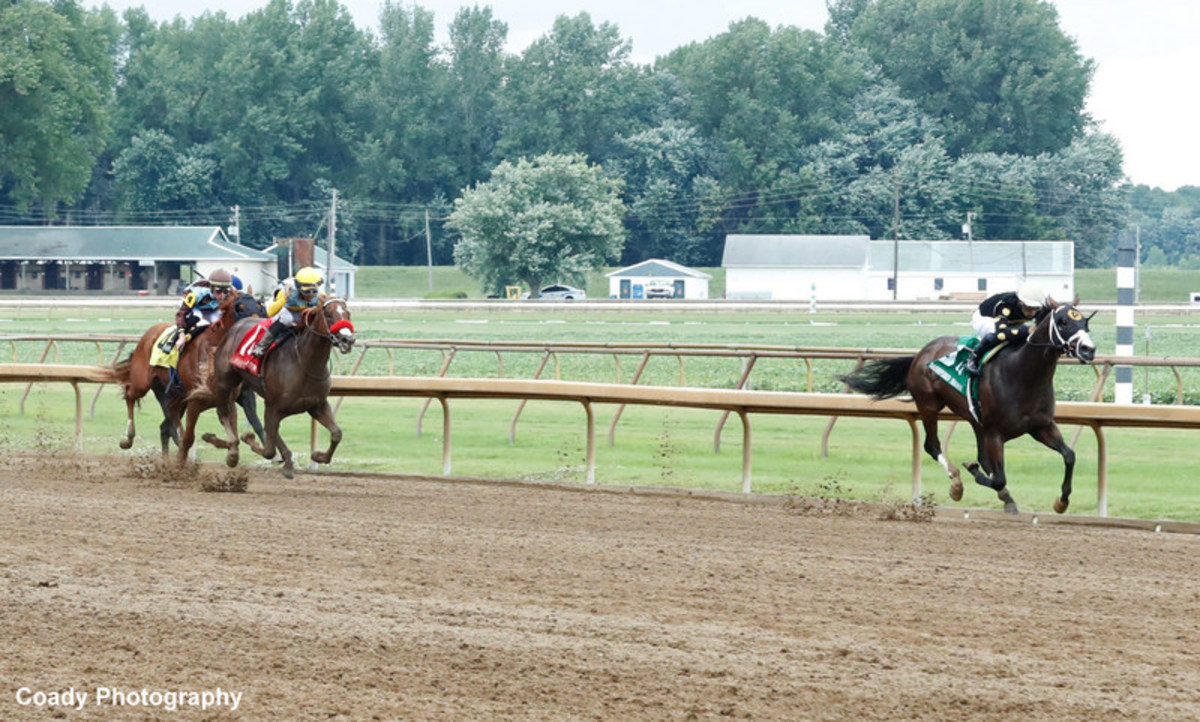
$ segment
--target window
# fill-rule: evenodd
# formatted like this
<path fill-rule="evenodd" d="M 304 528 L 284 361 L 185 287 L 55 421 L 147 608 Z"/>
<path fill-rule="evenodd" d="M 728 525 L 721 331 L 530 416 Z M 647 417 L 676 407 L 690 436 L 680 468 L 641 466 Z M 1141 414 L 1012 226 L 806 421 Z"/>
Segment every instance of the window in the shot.
<path fill-rule="evenodd" d="M 987 278 L 978 278 L 977 281 L 977 290 L 985 292 L 987 291 Z"/>
<path fill-rule="evenodd" d="M 944 287 L 944 278 L 934 278 L 934 291 L 942 291 Z"/>
<path fill-rule="evenodd" d="M 895 290 L 895 278 L 889 277 L 887 280 L 887 290 L 891 291 Z"/>

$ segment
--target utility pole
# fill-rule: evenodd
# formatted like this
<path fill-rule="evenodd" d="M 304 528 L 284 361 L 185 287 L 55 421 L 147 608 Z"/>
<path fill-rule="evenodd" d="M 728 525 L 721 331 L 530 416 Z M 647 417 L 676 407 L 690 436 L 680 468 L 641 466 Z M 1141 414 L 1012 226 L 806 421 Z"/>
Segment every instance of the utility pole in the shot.
<path fill-rule="evenodd" d="M 330 295 L 336 295 L 336 277 L 334 272 L 335 262 L 336 234 L 337 190 L 333 188 L 330 218 L 327 272 L 329 289 Z"/>
<path fill-rule="evenodd" d="M 892 294 L 893 300 L 897 300 L 898 296 L 899 237 L 900 229 L 900 188 L 898 183 L 894 190 L 893 245 L 893 263 L 892 286 Z"/>
<path fill-rule="evenodd" d="M 233 214 L 233 221 L 229 229 L 228 235 L 240 244 L 240 205 L 236 205 L 232 208 Z"/>
<path fill-rule="evenodd" d="M 429 290 L 431 293 L 434 289 L 433 268 L 432 260 L 430 224 L 428 208 L 426 207 L 424 212 L 426 244 L 427 248 L 427 258 L 428 274 Z"/>
<path fill-rule="evenodd" d="M 967 212 L 967 217 L 966 222 L 963 226 L 963 231 L 967 237 L 968 247 L 968 264 L 970 272 L 975 272 L 973 256 L 973 226 L 972 224 L 975 213 L 971 212 Z"/>

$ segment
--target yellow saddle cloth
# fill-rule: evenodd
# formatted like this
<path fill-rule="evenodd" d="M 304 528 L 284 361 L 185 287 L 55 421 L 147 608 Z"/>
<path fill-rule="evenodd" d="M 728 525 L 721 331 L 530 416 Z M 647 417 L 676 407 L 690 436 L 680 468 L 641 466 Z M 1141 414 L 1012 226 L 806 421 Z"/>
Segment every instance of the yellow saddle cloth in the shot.
<path fill-rule="evenodd" d="M 172 325 L 165 329 L 155 342 L 149 361 L 150 365 L 171 368 L 177 368 L 179 352 L 175 347 L 176 338 L 181 331 L 178 326 Z"/>

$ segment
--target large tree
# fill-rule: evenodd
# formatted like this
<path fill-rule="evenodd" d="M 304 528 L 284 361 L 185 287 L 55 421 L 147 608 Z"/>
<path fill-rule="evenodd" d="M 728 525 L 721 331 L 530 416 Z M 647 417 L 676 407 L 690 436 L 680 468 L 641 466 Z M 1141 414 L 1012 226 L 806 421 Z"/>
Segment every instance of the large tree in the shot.
<path fill-rule="evenodd" d="M 705 211 L 724 202 L 719 193 L 717 154 L 711 143 L 681 121 L 668 120 L 658 126 L 618 139 L 616 151 L 605 166 L 607 170 L 623 179 L 630 212 L 631 239 L 621 261 L 630 264 L 657 257 L 689 265 L 717 265 L 724 236 L 715 232 L 711 216 Z"/>
<path fill-rule="evenodd" d="M 954 157 L 969 152 L 1017 153 L 1031 155 L 1062 150 L 1081 134 L 1087 123 L 1084 106 L 1094 68 L 1093 62 L 1081 55 L 1075 42 L 1061 30 L 1054 5 L 1042 0 L 843 0 L 833 3 L 837 31 L 846 33 L 853 44 L 864 49 L 891 79 L 927 113 L 942 122 L 947 132 L 947 148 Z"/>
<path fill-rule="evenodd" d="M 617 260 L 625 239 L 619 181 L 605 176 L 599 167 L 588 164 L 583 156 L 546 154 L 530 160 L 506 161 L 497 166 L 489 180 L 463 192 L 447 222 L 463 235 L 454 250 L 455 263 L 467 274 L 479 280 L 487 292 L 499 292 L 505 286 L 522 281 L 535 295 L 547 280 L 584 284 L 589 273 Z"/>
<path fill-rule="evenodd" d="M 106 101 L 115 81 L 113 53 L 120 31 L 115 15 L 109 9 L 94 13 L 83 10 L 77 2 L 66 0 L 52 3 L 33 0 L 9 0 L 0 4 L 0 200 L 24 209 L 37 202 L 51 216 L 57 203 L 73 201 L 81 196 L 92 176 L 92 169 L 102 149 L 108 130 Z"/>
<path fill-rule="evenodd" d="M 647 125 L 655 96 L 655 85 L 647 70 L 629 61 L 630 43 L 621 37 L 616 26 L 608 22 L 595 26 L 586 12 L 573 17 L 559 16 L 550 32 L 533 42 L 520 57 L 509 61 L 501 105 L 505 123 L 498 146 L 499 156 L 510 159 L 544 153 L 582 153 L 594 163 L 603 159 L 617 136 L 635 132 Z"/>

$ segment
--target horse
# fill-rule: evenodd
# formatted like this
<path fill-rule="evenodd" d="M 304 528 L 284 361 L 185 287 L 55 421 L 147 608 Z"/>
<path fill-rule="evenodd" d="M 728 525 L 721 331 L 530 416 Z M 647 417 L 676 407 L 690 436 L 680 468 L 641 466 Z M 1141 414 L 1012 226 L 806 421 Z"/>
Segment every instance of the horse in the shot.
<path fill-rule="evenodd" d="M 1054 420 L 1055 400 L 1053 381 L 1059 358 L 1064 354 L 1086 365 L 1094 359 L 1096 348 L 1089 334 L 1089 322 L 1094 313 L 1086 317 L 1070 303 L 1042 309 L 1034 319 L 1035 327 L 1023 345 L 996 353 L 994 360 L 984 365 L 978 381 L 979 418 L 972 413 L 967 397 L 930 370 L 929 362 L 956 352 L 957 336 L 936 338 L 914 355 L 875 360 L 840 378 L 851 389 L 881 400 L 910 392 L 925 430 L 924 450 L 945 469 L 951 480 L 950 496 L 955 502 L 962 499 L 963 487 L 959 470 L 943 453 L 937 430 L 939 412 L 946 407 L 971 424 L 977 444 L 977 461 L 963 463 L 978 484 L 995 490 L 1007 513 L 1018 513 L 1017 505 L 1008 490 L 1004 464 L 1004 443 L 1026 434 L 1062 455 L 1065 468 L 1060 497 L 1054 503 L 1055 512 L 1064 513 L 1068 507 L 1076 453 L 1066 444 Z"/>
<path fill-rule="evenodd" d="M 184 346 L 180 353 L 176 368 L 178 381 L 173 383 L 170 368 L 149 364 L 157 339 L 174 322 L 164 322 L 153 325 L 144 333 L 129 356 L 110 367 L 111 379 L 120 386 L 127 408 L 127 424 L 125 436 L 118 442 L 121 449 L 131 449 L 136 432 L 134 409 L 148 392 L 153 392 L 164 416 L 159 428 L 163 456 L 169 455 L 170 441 L 180 442 L 180 428 L 186 394 L 200 379 L 199 366 L 211 352 L 215 340 L 233 320 L 266 314 L 260 300 L 249 294 L 235 293 L 229 295 L 221 305 L 222 313 L 219 320 Z M 238 399 L 248 421 L 259 437 L 264 436 L 253 393 L 247 393 Z"/>
<path fill-rule="evenodd" d="M 181 463 L 195 440 L 195 419 L 202 411 L 215 406 L 226 431 L 226 465 L 236 468 L 239 458 L 235 398 L 245 388 L 264 398 L 264 436 L 262 447 L 249 435 L 244 439 L 255 453 L 272 460 L 278 451 L 283 463 L 282 474 L 289 479 L 295 477 L 292 453 L 280 436 L 279 429 L 282 418 L 306 412 L 330 433 L 330 446 L 326 451 L 313 451 L 312 460 L 318 463 L 329 463 L 342 437 L 342 431 L 335 421 L 328 397 L 331 386 L 330 354 L 334 346 L 343 354 L 350 353 L 355 341 L 354 329 L 346 302 L 339 298 L 329 298 L 301 313 L 296 331 L 277 342 L 260 363 L 258 374 L 233 364 L 233 358 L 249 348 L 247 334 L 258 321 L 247 319 L 236 322 L 218 343 L 210 370 L 210 378 L 188 395 L 186 419 L 179 449 Z"/>

